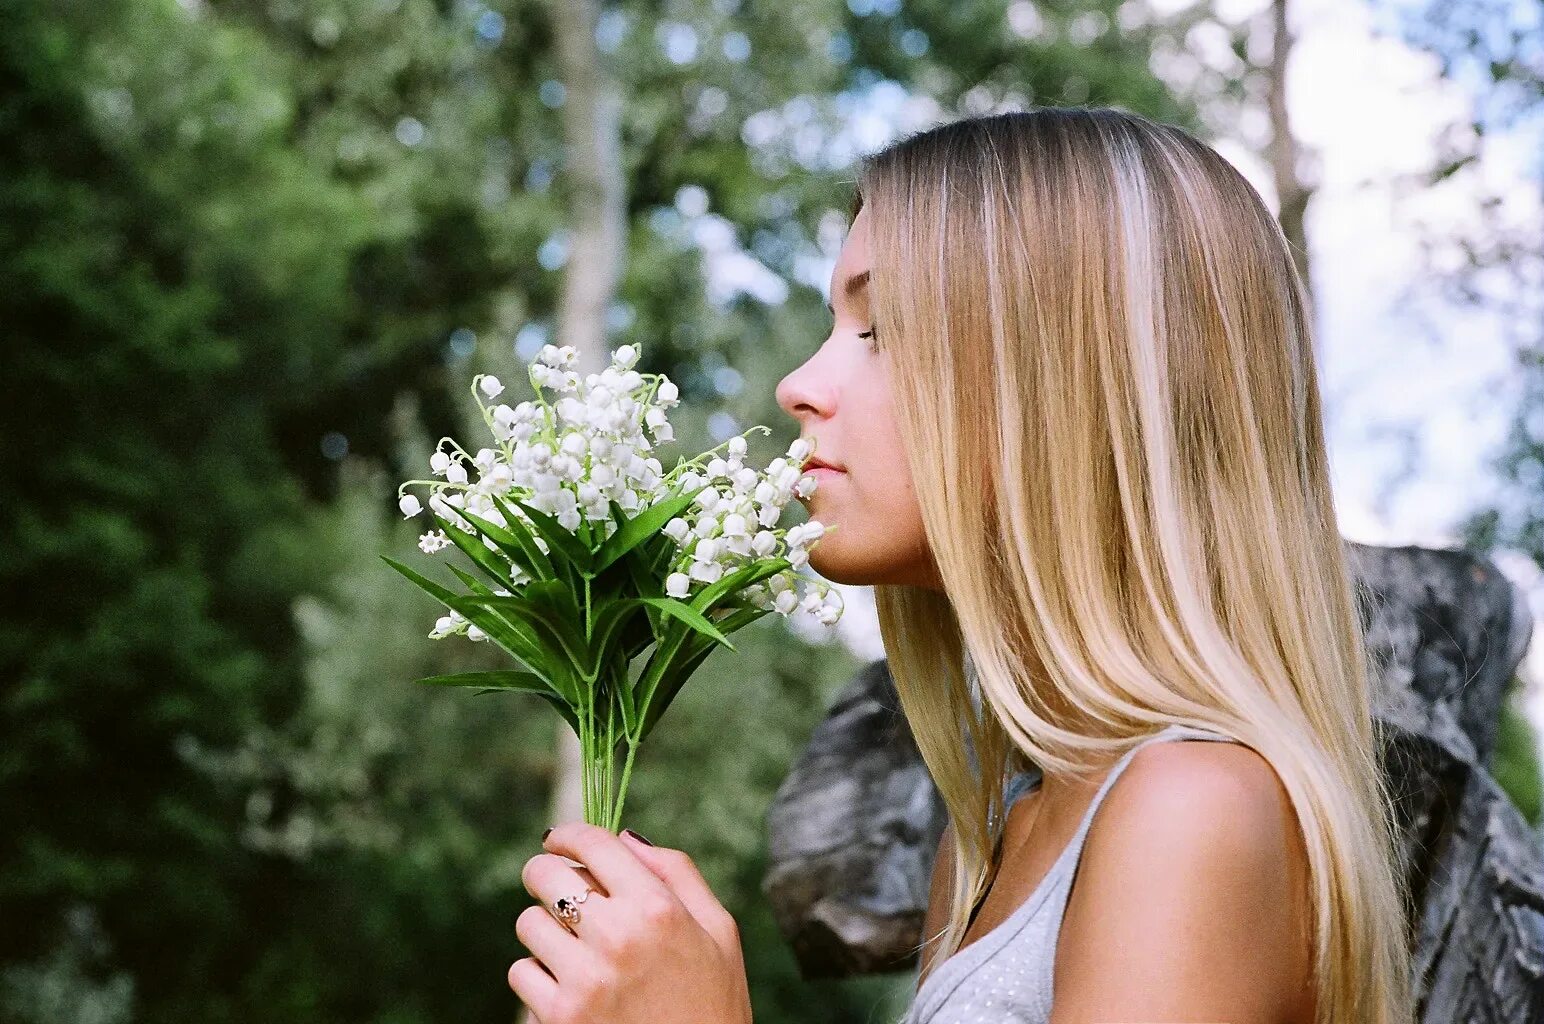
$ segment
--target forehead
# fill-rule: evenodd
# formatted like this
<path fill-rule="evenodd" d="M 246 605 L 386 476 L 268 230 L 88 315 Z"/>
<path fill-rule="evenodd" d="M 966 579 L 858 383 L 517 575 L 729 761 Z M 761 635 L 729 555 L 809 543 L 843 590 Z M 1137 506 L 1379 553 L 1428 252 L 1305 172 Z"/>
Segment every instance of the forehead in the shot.
<path fill-rule="evenodd" d="M 860 273 L 870 268 L 868 233 L 867 207 L 863 207 L 850 226 L 833 269 L 831 293 L 834 297 L 847 278 Z"/>

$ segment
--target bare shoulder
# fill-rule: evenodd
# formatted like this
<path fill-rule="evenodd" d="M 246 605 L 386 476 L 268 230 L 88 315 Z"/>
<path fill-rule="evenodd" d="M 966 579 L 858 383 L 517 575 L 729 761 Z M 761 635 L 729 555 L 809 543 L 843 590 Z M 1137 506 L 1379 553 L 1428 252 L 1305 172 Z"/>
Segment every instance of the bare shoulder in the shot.
<path fill-rule="evenodd" d="M 1053 1020 L 1148 1019 L 1230 1020 L 1242 1024 L 1284 1024 L 1309 1019 L 1306 987 L 1311 960 L 1306 854 L 1288 794 L 1268 760 L 1243 744 L 1208 741 L 1173 741 L 1150 744 L 1137 752 L 1109 790 L 1090 827 L 1063 922 L 1057 949 Z"/>

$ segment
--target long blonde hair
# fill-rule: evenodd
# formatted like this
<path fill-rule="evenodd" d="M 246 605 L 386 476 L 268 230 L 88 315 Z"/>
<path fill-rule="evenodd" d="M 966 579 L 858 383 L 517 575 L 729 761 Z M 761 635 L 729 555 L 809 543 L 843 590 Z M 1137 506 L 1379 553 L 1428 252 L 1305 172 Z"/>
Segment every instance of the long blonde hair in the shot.
<path fill-rule="evenodd" d="M 1364 640 L 1332 501 L 1306 295 L 1279 225 L 1246 180 L 1216 152 L 1179 129 L 1116 109 L 1048 108 L 958 120 L 903 138 L 862 161 L 856 206 L 869 208 L 875 336 L 891 361 L 896 415 L 943 592 L 908 586 L 876 587 L 882 636 L 902 707 L 954 824 L 952 901 L 935 962 L 955 951 L 989 882 L 1007 775 L 1033 762 L 1047 772 L 1086 773 L 1171 722 L 1218 730 L 1257 750 L 1279 774 L 1302 828 L 1311 871 L 1318 1021 L 1408 1024 L 1413 1019 L 1407 886 L 1397 868 L 1389 793 L 1379 768 Z"/>

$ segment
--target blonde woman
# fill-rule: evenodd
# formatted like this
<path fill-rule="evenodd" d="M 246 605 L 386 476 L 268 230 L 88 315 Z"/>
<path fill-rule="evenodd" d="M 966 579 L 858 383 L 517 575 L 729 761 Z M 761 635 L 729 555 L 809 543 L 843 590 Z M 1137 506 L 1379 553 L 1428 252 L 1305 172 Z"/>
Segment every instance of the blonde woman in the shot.
<path fill-rule="evenodd" d="M 1333 511 L 1305 295 L 1278 225 L 1246 181 L 1219 155 L 1181 130 L 1113 109 L 1047 109 L 960 120 L 900 140 L 862 163 L 853 222 L 832 276 L 833 331 L 817 352 L 779 384 L 778 399 L 815 447 L 810 515 L 836 527 L 812 551 L 811 566 L 829 580 L 875 586 L 886 652 L 905 715 L 951 816 L 938 853 L 909 1024 L 1173 1022 L 1252 1024 L 1411 1024 L 1409 931 L 1370 713 L 1364 644 Z M 611 873 L 564 954 L 570 984 L 523 960 L 510 973 L 546 1001 L 541 1021 L 750 1021 L 737 931 L 685 855 L 572 823 L 554 832 L 546 848 Z M 580 876 L 544 854 L 528 864 L 527 881 L 539 897 L 579 890 Z M 538 907 L 526 932 L 559 951 Z"/>

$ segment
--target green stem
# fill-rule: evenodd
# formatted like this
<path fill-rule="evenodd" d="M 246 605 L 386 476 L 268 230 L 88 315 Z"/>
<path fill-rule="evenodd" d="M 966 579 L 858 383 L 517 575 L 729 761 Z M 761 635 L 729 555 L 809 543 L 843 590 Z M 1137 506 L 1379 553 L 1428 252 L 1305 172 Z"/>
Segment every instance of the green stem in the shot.
<path fill-rule="evenodd" d="M 607 730 L 607 740 L 605 762 L 605 788 L 607 796 L 606 817 L 609 821 L 612 814 L 614 761 L 616 744 L 614 728 L 615 708 L 614 694 L 608 701 Z"/>
<path fill-rule="evenodd" d="M 623 806 L 636 752 L 639 744 L 629 735 L 627 739 L 628 751 L 614 808 L 610 821 L 609 828 L 614 834 L 619 830 Z"/>

